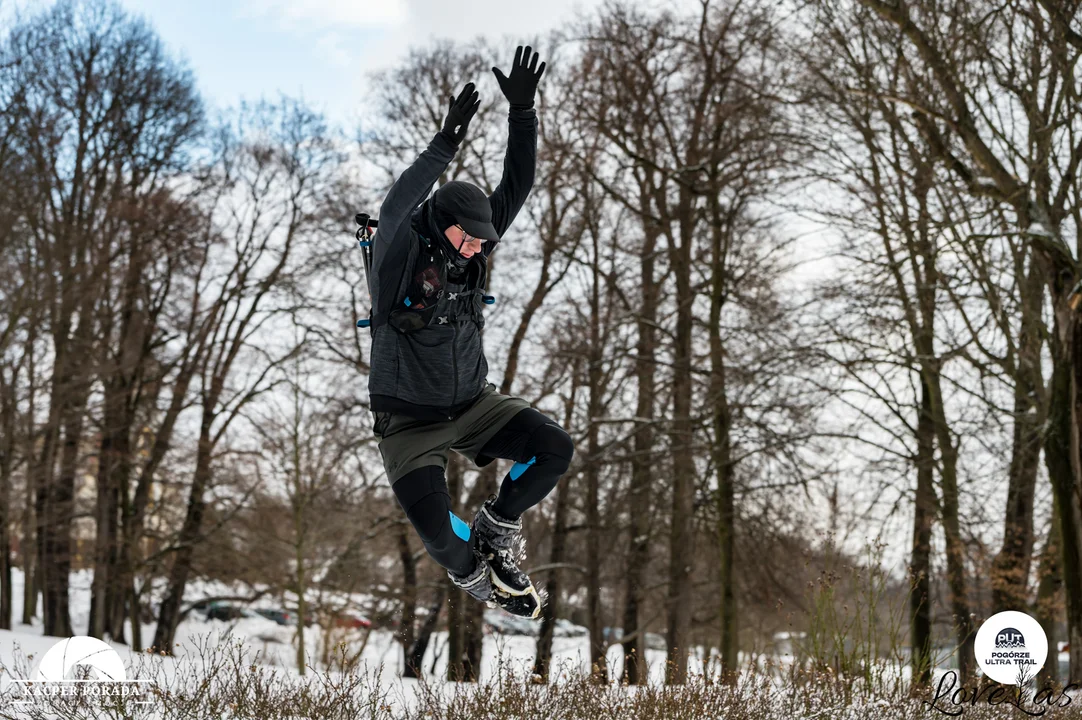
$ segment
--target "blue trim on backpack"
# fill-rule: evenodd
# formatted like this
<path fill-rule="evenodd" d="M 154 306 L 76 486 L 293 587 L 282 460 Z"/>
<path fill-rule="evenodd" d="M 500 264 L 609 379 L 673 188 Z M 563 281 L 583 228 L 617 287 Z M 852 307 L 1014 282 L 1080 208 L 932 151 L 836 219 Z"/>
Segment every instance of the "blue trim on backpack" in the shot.
<path fill-rule="evenodd" d="M 449 512 L 452 528 L 456 536 L 457 536 L 464 541 L 469 541 L 470 535 L 470 526 L 464 521 L 458 517 L 451 511 Z"/>
<path fill-rule="evenodd" d="M 404 304 L 408 307 L 412 305 L 411 301 L 410 301 L 409 297 L 406 297 L 404 301 Z"/>
<path fill-rule="evenodd" d="M 516 480 L 532 465 L 536 462 L 536 456 L 535 456 L 525 463 L 515 463 L 509 473 L 512 481 Z"/>

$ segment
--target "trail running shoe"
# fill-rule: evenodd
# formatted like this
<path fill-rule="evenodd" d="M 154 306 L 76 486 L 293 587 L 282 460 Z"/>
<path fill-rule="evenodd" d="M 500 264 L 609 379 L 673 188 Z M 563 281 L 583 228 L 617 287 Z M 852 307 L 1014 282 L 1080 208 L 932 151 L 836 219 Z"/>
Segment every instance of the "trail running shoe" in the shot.
<path fill-rule="evenodd" d="M 522 525 L 521 518 L 512 521 L 501 516 L 491 508 L 496 498 L 490 497 L 479 510 L 474 520 L 472 531 L 476 534 L 479 552 L 491 571 L 491 582 L 493 589 L 493 600 L 508 613 L 533 619 L 539 616 L 542 600 L 529 577 L 520 569 L 518 563 L 524 559 L 523 544 L 520 532 Z"/>

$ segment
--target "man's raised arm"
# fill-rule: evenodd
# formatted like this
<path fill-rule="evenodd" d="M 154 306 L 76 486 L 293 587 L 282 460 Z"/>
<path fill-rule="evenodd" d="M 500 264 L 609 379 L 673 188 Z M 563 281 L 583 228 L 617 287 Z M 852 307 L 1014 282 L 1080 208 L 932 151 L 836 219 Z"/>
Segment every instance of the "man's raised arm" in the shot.
<path fill-rule="evenodd" d="M 529 46 L 518 46 L 510 76 L 505 76 L 496 66 L 492 69 L 509 104 L 509 136 L 501 181 L 489 199 L 492 210 L 492 223 L 501 238 L 521 209 L 532 187 L 535 171 L 538 122 L 534 108 L 534 99 L 537 87 L 545 68 L 544 61 L 538 67 L 538 57 Z M 492 245 L 488 244 L 485 251 L 491 252 Z"/>
<path fill-rule="evenodd" d="M 400 228 L 448 166 L 466 133 L 467 127 L 480 103 L 473 83 L 467 83 L 457 98 L 452 96 L 447 117 L 442 128 L 409 168 L 402 173 L 392 186 L 380 208 L 378 219 L 378 228 L 373 239 L 373 271 L 381 276 L 400 273 L 398 266 L 407 258 L 409 247 L 396 241 Z"/>

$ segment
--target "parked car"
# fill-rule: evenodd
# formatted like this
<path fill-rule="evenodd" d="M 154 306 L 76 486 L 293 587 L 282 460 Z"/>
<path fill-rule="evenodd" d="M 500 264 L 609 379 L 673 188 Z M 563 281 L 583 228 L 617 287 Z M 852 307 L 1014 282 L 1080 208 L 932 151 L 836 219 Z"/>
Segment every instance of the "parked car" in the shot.
<path fill-rule="evenodd" d="M 577 625 L 564 618 L 560 618 L 555 621 L 554 628 L 554 637 L 582 637 L 588 635 L 588 629 L 580 625 Z"/>
<path fill-rule="evenodd" d="M 619 642 L 623 634 L 622 628 L 618 627 L 614 628 L 610 627 L 604 627 L 602 630 L 602 641 L 607 644 L 610 644 L 615 642 Z"/>
<path fill-rule="evenodd" d="M 254 608 L 254 612 L 280 625 L 296 625 L 294 617 L 288 612 L 280 609 Z"/>
<path fill-rule="evenodd" d="M 666 640 L 662 635 L 655 633 L 647 632 L 643 637 L 646 648 L 653 650 L 667 650 Z M 620 642 L 623 634 L 622 628 L 605 627 L 602 631 L 603 641 L 608 644 L 616 643 Z"/>
<path fill-rule="evenodd" d="M 365 616 L 344 612 L 335 613 L 332 615 L 320 613 L 310 612 L 305 615 L 305 627 L 323 622 L 329 618 L 333 622 L 335 627 L 360 628 L 366 629 L 372 627 L 372 621 Z"/>
<path fill-rule="evenodd" d="M 191 606 L 191 609 L 205 615 L 210 607 L 218 602 L 218 601 L 204 599 L 199 601 L 198 601 Z"/>
<path fill-rule="evenodd" d="M 648 649 L 665 651 L 667 648 L 666 640 L 661 634 L 647 632 L 644 637 L 645 644 Z"/>
<path fill-rule="evenodd" d="M 208 620 L 216 620 L 229 621 L 244 618 L 253 618 L 261 616 L 251 611 L 242 607 L 225 603 L 213 603 L 206 609 L 206 616 Z"/>
<path fill-rule="evenodd" d="M 500 610 L 491 610 L 484 613 L 484 622 L 492 631 L 503 635 L 536 636 L 540 633 L 540 622 L 530 620 L 526 618 L 509 615 Z"/>
<path fill-rule="evenodd" d="M 363 628 L 366 629 L 371 627 L 371 622 L 367 617 L 356 615 L 349 613 L 339 613 L 334 616 L 335 627 Z"/>

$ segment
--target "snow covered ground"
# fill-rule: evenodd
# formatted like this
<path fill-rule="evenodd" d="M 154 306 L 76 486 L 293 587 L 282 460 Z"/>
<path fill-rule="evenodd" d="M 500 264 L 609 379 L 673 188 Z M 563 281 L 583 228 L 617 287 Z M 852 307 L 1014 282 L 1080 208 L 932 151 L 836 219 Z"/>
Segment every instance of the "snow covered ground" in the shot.
<path fill-rule="evenodd" d="M 130 679 L 154 678 L 156 682 L 171 685 L 178 676 L 201 672 L 209 656 L 242 653 L 248 663 L 287 673 L 294 679 L 299 679 L 296 660 L 296 628 L 261 617 L 246 617 L 232 621 L 206 620 L 200 612 L 192 611 L 178 627 L 174 657 L 132 652 L 126 645 L 112 643 L 127 667 Z M 416 680 L 402 679 L 403 653 L 389 630 L 375 629 L 334 628 L 327 636 L 318 625 L 309 625 L 304 633 L 308 667 L 323 673 L 324 642 L 345 644 L 345 652 L 352 655 L 363 646 L 357 669 L 400 703 L 411 704 L 418 693 Z M 0 664 L 6 670 L 0 678 L 0 693 L 8 692 L 14 678 L 27 679 L 37 659 L 63 638 L 43 636 L 40 616 L 30 625 L 21 624 L 23 574 L 15 568 L 13 581 L 13 630 L 0 630 Z M 532 669 L 536 640 L 528 636 L 501 635 L 490 631 L 485 634 L 480 675 L 482 682 L 493 681 L 510 671 L 527 678 Z M 552 682 L 560 682 L 589 671 L 587 637 L 558 637 L 553 640 Z M 90 603 L 91 573 L 82 571 L 71 574 L 70 600 L 73 629 L 77 635 L 86 632 Z M 426 653 L 424 667 L 429 678 L 444 678 L 447 670 L 447 632 L 435 633 Z M 190 583 L 185 598 L 185 605 L 205 597 L 235 593 L 238 589 L 198 581 Z M 658 685 L 663 684 L 665 652 L 647 650 L 651 681 Z M 619 645 L 609 648 L 608 659 L 613 678 L 622 671 L 622 650 Z M 142 625 L 142 642 L 148 646 L 154 637 L 154 623 Z M 691 672 L 701 672 L 702 662 L 691 658 Z"/>
<path fill-rule="evenodd" d="M 445 677 L 447 664 L 447 633 L 436 633 L 423 661 L 428 682 L 402 679 L 402 652 L 388 630 L 336 628 L 327 635 L 315 624 L 306 628 L 306 653 L 312 672 L 303 680 L 297 671 L 294 626 L 283 626 L 261 617 L 246 617 L 231 622 L 208 620 L 194 610 L 178 627 L 174 657 L 132 652 L 127 646 L 112 643 L 128 669 L 128 677 L 171 689 L 193 684 L 210 675 L 239 676 L 237 669 L 279 674 L 293 683 L 325 682 L 344 676 L 338 667 L 329 670 L 321 663 L 325 641 L 330 643 L 332 652 L 361 653 L 353 674 L 365 677 L 368 686 L 388 704 L 409 714 L 424 693 L 441 692 L 449 687 L 454 692 L 473 692 L 470 684 L 430 682 Z M 35 662 L 61 638 L 43 636 L 40 618 L 30 625 L 16 624 L 12 631 L 0 631 L 0 696 L 10 692 L 14 679 L 28 679 Z M 510 673 L 524 681 L 531 674 L 536 642 L 533 637 L 485 633 L 480 683 L 498 683 Z M 584 637 L 555 637 L 551 677 L 554 684 L 573 683 L 588 673 L 588 639 Z M 90 600 L 90 573 L 77 571 L 71 578 L 71 612 L 76 635 L 86 631 Z M 208 583 L 192 582 L 184 604 L 213 595 L 229 594 L 238 590 Z M 655 688 L 664 685 L 665 652 L 647 649 L 650 681 Z M 622 648 L 617 644 L 608 649 L 609 678 L 619 678 L 622 668 Z M 20 620 L 22 612 L 21 572 L 15 570 L 14 619 Z M 688 669 L 693 674 L 703 673 L 702 659 L 692 656 Z M 154 624 L 143 625 L 143 642 L 149 644 L 153 638 Z M 906 677 L 908 668 L 900 669 Z"/>

